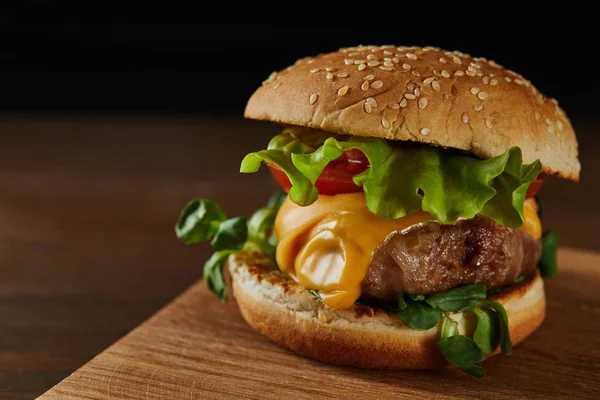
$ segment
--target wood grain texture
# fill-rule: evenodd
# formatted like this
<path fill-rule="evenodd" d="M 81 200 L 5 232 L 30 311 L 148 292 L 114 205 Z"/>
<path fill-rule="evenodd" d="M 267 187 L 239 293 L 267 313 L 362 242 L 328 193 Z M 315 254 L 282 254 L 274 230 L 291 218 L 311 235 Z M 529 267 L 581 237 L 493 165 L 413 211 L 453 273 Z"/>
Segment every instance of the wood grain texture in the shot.
<path fill-rule="evenodd" d="M 600 299 L 597 292 L 600 285 L 600 254 L 562 249 L 560 255 L 561 277 L 547 281 L 548 315 L 542 327 L 516 349 L 512 357 L 500 356 L 484 362 L 488 376 L 479 380 L 465 375 L 452 368 L 436 371 L 384 371 L 337 367 L 300 357 L 278 346 L 251 330 L 241 318 L 233 301 L 223 306 L 199 282 L 149 320 L 42 396 L 42 400 L 61 399 L 166 399 L 246 398 L 267 399 L 363 398 L 438 399 L 474 398 L 498 399 L 505 398 L 596 398 L 600 380 Z"/>

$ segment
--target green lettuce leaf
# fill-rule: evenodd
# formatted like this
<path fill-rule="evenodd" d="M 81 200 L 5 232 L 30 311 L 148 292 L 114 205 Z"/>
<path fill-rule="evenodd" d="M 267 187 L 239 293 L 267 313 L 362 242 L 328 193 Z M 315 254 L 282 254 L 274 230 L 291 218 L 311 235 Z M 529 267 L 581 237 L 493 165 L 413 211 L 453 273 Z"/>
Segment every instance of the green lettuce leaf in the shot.
<path fill-rule="evenodd" d="M 368 158 L 370 167 L 354 177 L 354 182 L 363 187 L 367 206 L 374 215 L 389 219 L 396 219 L 421 209 L 430 212 L 439 222 L 450 223 L 461 217 L 472 218 L 479 213 L 509 227 L 520 227 L 523 222 L 523 204 L 527 188 L 541 171 L 541 163 L 537 161 L 523 166 L 520 148 L 514 147 L 496 157 L 484 160 L 431 146 L 392 142 L 382 139 L 320 134 L 315 134 L 308 140 L 291 128 L 270 141 L 268 149 L 247 155 L 242 162 L 240 172 L 256 172 L 263 161 L 276 165 L 285 172 L 293 185 L 289 194 L 292 201 L 303 206 L 312 204 L 318 195 L 314 184 L 328 163 L 341 156 L 344 151 L 357 148 Z"/>

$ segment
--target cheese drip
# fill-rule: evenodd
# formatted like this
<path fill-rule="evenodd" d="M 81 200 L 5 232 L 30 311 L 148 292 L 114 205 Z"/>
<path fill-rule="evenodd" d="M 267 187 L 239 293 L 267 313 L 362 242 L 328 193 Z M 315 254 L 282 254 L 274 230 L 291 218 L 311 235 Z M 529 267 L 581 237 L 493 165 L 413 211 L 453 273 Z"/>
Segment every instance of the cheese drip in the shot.
<path fill-rule="evenodd" d="M 276 260 L 281 269 L 289 273 L 305 288 L 318 290 L 324 302 L 331 308 L 350 308 L 361 295 L 360 284 L 366 274 L 376 247 L 382 243 L 391 232 L 404 229 L 414 224 L 427 221 L 432 218 L 429 213 L 420 211 L 396 220 L 389 220 L 377 217 L 368 210 L 362 192 L 332 196 L 320 195 L 317 201 L 309 206 L 301 207 L 286 199 L 278 213 L 275 223 L 275 231 L 278 241 Z"/>
<path fill-rule="evenodd" d="M 320 195 L 316 202 L 309 206 L 303 207 L 297 205 L 287 198 L 284 202 L 276 217 L 274 229 L 278 242 L 276 253 L 276 260 L 280 268 L 289 273 L 303 288 L 318 290 L 323 301 L 331 308 L 350 308 L 361 295 L 360 285 L 365 276 L 375 250 L 391 233 L 434 218 L 428 213 L 422 210 L 395 220 L 388 220 L 374 216 L 367 208 L 363 192 L 332 196 Z M 523 228 L 530 232 L 534 237 L 539 238 L 541 233 L 541 226 L 536 212 L 537 206 L 534 200 L 527 200 L 524 210 L 525 223 Z"/>

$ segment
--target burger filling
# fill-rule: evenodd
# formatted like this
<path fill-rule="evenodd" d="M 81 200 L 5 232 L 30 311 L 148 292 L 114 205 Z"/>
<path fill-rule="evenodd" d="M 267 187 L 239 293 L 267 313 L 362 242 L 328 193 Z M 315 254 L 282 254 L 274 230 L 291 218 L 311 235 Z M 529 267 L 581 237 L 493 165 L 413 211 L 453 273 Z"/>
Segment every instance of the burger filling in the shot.
<path fill-rule="evenodd" d="M 436 345 L 449 362 L 474 375 L 481 376 L 484 370 L 475 365 L 498 347 L 507 355 L 512 351 L 506 312 L 501 304 L 486 299 L 490 291 L 498 291 L 536 273 L 536 267 L 546 277 L 556 274 L 556 232 L 542 233 L 537 193 L 542 183 L 540 161 L 524 165 L 520 149 L 514 147 L 499 155 L 485 160 L 453 150 L 382 139 L 339 135 L 305 128 L 288 128 L 271 140 L 267 149 L 248 154 L 241 163 L 241 173 L 256 172 L 262 163 L 266 164 L 285 193 L 273 197 L 265 208 L 259 210 L 248 220 L 242 217 L 228 219 L 217 204 L 209 200 L 195 199 L 186 206 L 176 227 L 177 236 L 187 243 L 210 241 L 215 253 L 204 265 L 204 278 L 210 290 L 223 301 L 227 298 L 222 268 L 230 255 L 242 250 L 259 251 L 272 257 L 274 265 L 330 308 L 349 309 L 357 302 L 374 304 L 395 313 L 402 322 L 417 331 L 440 327 L 440 340 Z M 452 313 L 471 312 L 478 320 L 472 339 L 459 334 Z"/>
<path fill-rule="evenodd" d="M 489 218 L 478 216 L 472 219 L 460 219 L 450 224 L 440 224 L 431 214 L 420 210 L 398 219 L 389 220 L 375 216 L 368 210 L 362 192 L 331 196 L 322 196 L 310 206 L 301 207 L 286 198 L 275 220 L 275 231 L 278 241 L 276 260 L 279 267 L 290 274 L 302 287 L 319 291 L 320 297 L 330 308 L 350 308 L 359 298 L 363 301 L 373 299 L 382 302 L 393 301 L 399 293 L 428 295 L 469 284 L 485 284 L 488 290 L 506 286 L 519 277 L 533 274 L 541 254 L 540 225 L 534 198 L 525 202 L 525 223 L 522 228 L 515 229 L 504 227 Z"/>

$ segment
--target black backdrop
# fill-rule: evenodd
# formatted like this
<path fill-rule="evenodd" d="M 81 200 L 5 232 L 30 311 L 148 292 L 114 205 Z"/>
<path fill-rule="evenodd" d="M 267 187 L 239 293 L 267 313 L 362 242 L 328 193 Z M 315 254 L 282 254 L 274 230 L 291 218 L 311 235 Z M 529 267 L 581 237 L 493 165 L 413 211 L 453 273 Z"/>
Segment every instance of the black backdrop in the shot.
<path fill-rule="evenodd" d="M 497 26 L 472 20 L 458 28 L 447 20 L 432 30 L 431 23 L 423 29 L 413 29 L 402 22 L 393 30 L 372 30 L 367 22 L 351 28 L 339 21 L 319 26 L 291 22 L 276 24 L 206 24 L 201 14 L 196 14 L 196 24 L 143 24 L 90 17 L 94 12 L 65 12 L 48 5 L 53 2 L 39 2 L 34 9 L 6 9 L 0 28 L 0 75 L 0 112 L 86 112 L 224 113 L 241 115 L 247 98 L 271 71 L 285 67 L 301 57 L 356 44 L 432 45 L 486 57 L 521 73 L 547 95 L 557 98 L 570 116 L 577 118 L 595 117 L 600 86 L 595 59 L 597 34 L 593 27 L 575 19 L 563 26 L 559 23 L 533 25 L 527 18 L 519 19 L 516 13 Z"/>

